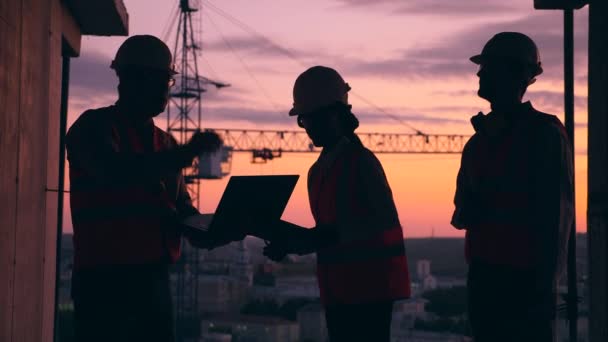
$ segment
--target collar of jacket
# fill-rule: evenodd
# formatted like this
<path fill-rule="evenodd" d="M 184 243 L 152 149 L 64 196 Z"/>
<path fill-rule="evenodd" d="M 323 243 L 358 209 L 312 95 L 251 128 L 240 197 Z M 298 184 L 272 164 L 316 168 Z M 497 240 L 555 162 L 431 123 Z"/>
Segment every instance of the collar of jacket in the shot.
<path fill-rule="evenodd" d="M 344 135 L 335 145 L 330 148 L 324 148 L 321 153 L 317 161 L 317 165 L 321 168 L 322 172 L 324 173 L 332 166 L 335 161 L 351 144 L 351 140 Z"/>
<path fill-rule="evenodd" d="M 500 115 L 494 112 L 491 112 L 486 115 L 481 112 L 471 118 L 471 123 L 476 133 L 491 136 L 497 136 L 507 128 L 511 127 L 517 121 L 535 110 L 529 100 L 515 108 L 515 110 L 505 115 Z"/>
<path fill-rule="evenodd" d="M 113 111 L 116 122 L 124 126 L 132 127 L 136 129 L 149 129 L 154 127 L 154 121 L 151 117 L 145 121 L 141 122 L 136 121 L 131 119 L 126 111 L 120 104 L 118 100 L 111 108 Z"/>

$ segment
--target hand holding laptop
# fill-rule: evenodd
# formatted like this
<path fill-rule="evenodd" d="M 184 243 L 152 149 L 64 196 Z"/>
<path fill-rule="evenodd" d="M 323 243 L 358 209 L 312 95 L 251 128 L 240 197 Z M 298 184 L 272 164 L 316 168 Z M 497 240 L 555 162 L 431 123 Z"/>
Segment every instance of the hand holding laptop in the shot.
<path fill-rule="evenodd" d="M 287 254 L 294 254 L 303 255 L 313 253 L 335 244 L 339 242 L 339 235 L 337 226 L 333 225 L 322 225 L 311 228 L 305 228 L 285 221 L 281 221 L 274 227 L 266 231 L 274 232 L 274 235 L 268 238 L 267 244 L 264 250 L 264 255 L 274 261 L 279 261 L 284 258 Z"/>
<path fill-rule="evenodd" d="M 265 235 L 274 236 L 275 222 L 280 222 L 280 218 L 298 179 L 298 175 L 281 175 L 279 176 L 235 176 L 231 177 L 214 214 L 195 215 L 182 220 L 181 224 L 184 234 L 193 246 L 201 248 L 214 248 L 235 241 L 241 240 L 248 234 L 265 239 Z"/>
<path fill-rule="evenodd" d="M 193 247 L 204 249 L 212 249 L 229 243 L 235 241 L 239 241 L 245 238 L 244 227 L 230 227 L 230 229 L 209 229 L 210 225 L 213 220 L 214 214 L 201 214 L 188 217 L 181 222 L 183 233 Z"/>

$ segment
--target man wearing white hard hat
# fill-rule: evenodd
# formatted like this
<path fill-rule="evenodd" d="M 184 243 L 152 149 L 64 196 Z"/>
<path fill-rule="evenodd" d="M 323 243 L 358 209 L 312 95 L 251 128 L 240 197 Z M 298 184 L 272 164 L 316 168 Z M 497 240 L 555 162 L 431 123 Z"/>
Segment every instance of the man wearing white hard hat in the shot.
<path fill-rule="evenodd" d="M 130 37 L 121 45 L 111 65 L 119 79 L 118 89 L 119 97 L 115 105 L 86 111 L 76 121 L 67 134 L 67 148 L 70 171 L 70 200 L 74 234 L 74 265 L 72 288 L 75 310 L 75 332 L 77 341 L 173 341 L 174 332 L 168 266 L 179 258 L 181 241 L 178 222 L 185 217 L 199 213 L 192 205 L 181 172 L 182 168 L 190 166 L 195 156 L 204 151 L 215 151 L 222 142 L 215 133 L 196 133 L 186 145 L 179 146 L 173 137 L 156 126 L 152 119 L 164 111 L 175 73 L 169 48 L 156 37 L 144 35 Z M 194 241 L 198 247 L 211 247 L 228 241 L 214 241 L 210 238 Z"/>
<path fill-rule="evenodd" d="M 469 264 L 468 284 L 469 314 L 474 340 L 478 342 L 524 341 L 547 342 L 553 341 L 552 321 L 555 315 L 556 284 L 564 268 L 568 236 L 573 222 L 573 171 L 572 150 L 563 125 L 556 116 L 537 111 L 530 103 L 521 101 L 527 89 L 543 71 L 538 47 L 528 36 L 515 32 L 501 32 L 488 41 L 481 54 L 471 57 L 471 61 L 479 65 L 479 96 L 490 102 L 492 111 L 486 115 L 480 113 L 471 119 L 475 134 L 465 146 L 458 177 L 452 226 L 466 230 L 466 257 Z"/>
<path fill-rule="evenodd" d="M 308 194 L 312 213 L 316 223 L 315 227 L 308 229 L 289 224 L 277 227 L 276 231 L 281 233 L 265 248 L 265 254 L 273 260 L 279 260 L 289 253 L 301 254 L 316 253 L 318 283 L 325 312 L 330 341 L 389 341 L 393 301 L 410 297 L 410 285 L 403 239 L 403 232 L 390 188 L 381 164 L 371 151 L 364 147 L 354 131 L 360 125 L 348 101 L 348 93 L 351 88 L 335 70 L 327 67 L 315 66 L 302 73 L 295 82 L 293 93 L 294 103 L 289 115 L 296 116 L 298 125 L 305 130 L 315 146 L 324 148 L 318 159 L 309 170 L 308 181 Z"/>

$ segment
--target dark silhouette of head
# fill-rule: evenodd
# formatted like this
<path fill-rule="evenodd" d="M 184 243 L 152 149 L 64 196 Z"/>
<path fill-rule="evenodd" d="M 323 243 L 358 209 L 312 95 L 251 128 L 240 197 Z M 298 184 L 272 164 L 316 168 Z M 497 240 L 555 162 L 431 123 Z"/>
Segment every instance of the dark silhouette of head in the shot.
<path fill-rule="evenodd" d="M 174 82 L 173 77 L 176 73 L 172 59 L 172 55 L 166 44 L 156 37 L 149 35 L 136 35 L 125 40 L 118 50 L 110 68 L 115 70 L 119 80 L 118 88 L 120 105 L 128 108 L 129 115 L 134 115 L 133 119 L 140 120 L 146 120 L 156 116 L 164 111 L 168 103 L 169 91 Z"/>
<path fill-rule="evenodd" d="M 351 111 L 351 107 L 348 103 L 348 93 L 351 88 L 336 70 L 322 66 L 313 66 L 298 76 L 295 82 L 293 90 L 293 108 L 289 111 L 289 116 L 297 116 L 298 125 L 306 130 L 314 145 L 320 147 L 331 146 L 343 136 L 352 135 L 360 123 Z"/>
<path fill-rule="evenodd" d="M 538 48 L 532 39 L 522 33 L 514 32 L 503 32 L 497 34 L 487 42 L 480 54 L 469 58 L 472 62 L 480 66 L 477 76 L 479 77 L 479 86 L 478 95 L 487 100 L 494 106 L 511 105 L 515 103 L 520 103 L 528 87 L 536 81 L 536 77 L 543 72 Z"/>

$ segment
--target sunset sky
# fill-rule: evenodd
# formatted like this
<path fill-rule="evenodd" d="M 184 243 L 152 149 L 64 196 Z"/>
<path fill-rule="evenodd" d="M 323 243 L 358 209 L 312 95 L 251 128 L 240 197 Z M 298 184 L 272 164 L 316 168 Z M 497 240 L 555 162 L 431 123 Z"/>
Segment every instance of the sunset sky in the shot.
<path fill-rule="evenodd" d="M 537 109 L 555 114 L 563 120 L 563 78 L 562 13 L 558 11 L 534 11 L 532 0 L 468 0 L 464 1 L 442 0 L 255 0 L 196 0 L 202 7 L 202 57 L 199 61 L 200 73 L 213 79 L 229 83 L 232 87 L 219 90 L 211 89 L 203 95 L 203 126 L 213 128 L 261 128 L 298 129 L 294 119 L 286 116 L 292 102 L 291 93 L 294 79 L 308 67 L 319 64 L 336 68 L 357 94 L 426 133 L 473 134 L 468 118 L 480 111 L 489 112 L 489 104 L 477 97 L 477 67 L 468 61 L 468 57 L 480 52 L 485 42 L 495 33 L 502 31 L 519 31 L 530 35 L 540 47 L 545 72 L 529 90 L 528 97 Z M 452 201 L 460 155 L 400 155 L 378 155 L 386 171 L 407 237 L 442 236 L 462 236 L 449 223 L 453 207 Z M 69 125 L 86 109 L 110 105 L 115 101 L 117 80 L 109 65 L 124 37 L 83 37 L 81 56 L 72 62 L 69 116 Z M 587 164 L 587 8 L 575 14 L 576 142 L 577 231 L 586 230 Z M 297 174 L 302 175 L 283 218 L 307 226 L 313 226 L 306 193 L 306 172 L 318 156 L 314 154 L 289 154 L 263 165 L 252 165 L 250 154 L 236 153 L 233 160 L 232 175 Z M 153 34 L 173 46 L 175 27 L 169 25 L 179 0 L 124 0 L 130 16 L 130 34 Z M 391 132 L 412 133 L 411 129 L 373 108 L 355 96 L 351 96 L 352 109 L 362 122 L 358 132 Z M 213 212 L 228 179 L 202 182 L 202 212 Z M 155 121 L 163 130 L 167 123 L 162 115 Z M 71 231 L 71 221 L 66 210 L 67 231 Z M 239 21 L 228 19 L 219 13 L 226 13 Z"/>

